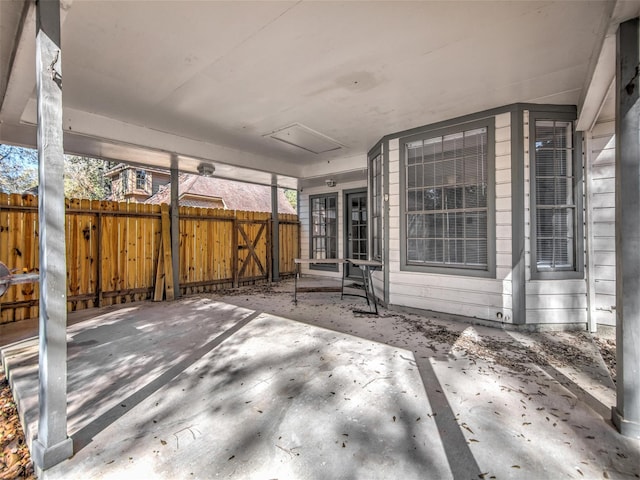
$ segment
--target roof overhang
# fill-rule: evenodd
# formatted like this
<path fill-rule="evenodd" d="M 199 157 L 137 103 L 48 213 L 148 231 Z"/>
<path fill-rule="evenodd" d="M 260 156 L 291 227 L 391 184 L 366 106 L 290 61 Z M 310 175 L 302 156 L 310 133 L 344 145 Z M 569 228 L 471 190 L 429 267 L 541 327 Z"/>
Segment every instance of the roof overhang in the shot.
<path fill-rule="evenodd" d="M 619 24 L 629 19 L 640 16 L 640 1 L 615 1 L 608 6 L 608 12 L 603 18 L 600 26 L 602 41 L 600 49 L 596 51 L 591 64 L 590 73 L 587 77 L 583 97 L 580 101 L 578 119 L 576 127 L 581 131 L 590 130 L 601 114 L 607 100 L 612 93 L 615 81 L 616 57 L 616 35 Z"/>
<path fill-rule="evenodd" d="M 61 11 L 65 148 L 68 152 L 166 168 L 177 155 L 180 170 L 193 173 L 202 160 L 213 163 L 219 176 L 290 187 L 322 182 L 329 176 L 365 179 L 368 149 L 387 134 L 517 102 L 568 104 L 578 105 L 586 122 L 610 77 L 610 31 L 639 3 L 603 1 L 577 2 L 554 1 L 416 2 L 236 2 L 176 1 L 172 2 L 63 0 Z M 0 1 L 1 46 L 0 51 L 0 142 L 35 146 L 35 9 L 31 0 Z"/>

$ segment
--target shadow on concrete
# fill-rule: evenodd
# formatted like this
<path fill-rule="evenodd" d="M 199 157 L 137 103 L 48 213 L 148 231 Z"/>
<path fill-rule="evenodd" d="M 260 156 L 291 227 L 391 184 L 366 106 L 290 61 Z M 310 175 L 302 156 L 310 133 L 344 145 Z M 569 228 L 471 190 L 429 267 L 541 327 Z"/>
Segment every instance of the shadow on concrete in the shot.
<path fill-rule="evenodd" d="M 74 454 L 89 444 L 95 436 L 157 391 L 177 376 L 227 339 L 259 315 L 259 312 L 254 312 L 203 346 L 192 352 L 186 357 L 139 390 L 127 397 L 119 400 L 121 402 L 99 416 L 83 427 L 72 435 Z M 84 331 L 73 339 L 82 338 L 81 342 L 85 343 L 89 340 L 94 343 L 99 343 L 93 339 L 97 330 L 102 329 L 113 330 L 108 326 L 98 327 Z M 117 398 L 117 390 L 109 389 L 103 391 L 102 395 Z M 101 335 L 106 332 L 102 330 Z"/>
<path fill-rule="evenodd" d="M 471 451 L 450 405 L 445 396 L 443 388 L 430 362 L 422 360 L 418 362 L 420 374 L 435 415 L 435 420 L 454 479 L 461 480 L 480 478 L 482 473 Z"/>

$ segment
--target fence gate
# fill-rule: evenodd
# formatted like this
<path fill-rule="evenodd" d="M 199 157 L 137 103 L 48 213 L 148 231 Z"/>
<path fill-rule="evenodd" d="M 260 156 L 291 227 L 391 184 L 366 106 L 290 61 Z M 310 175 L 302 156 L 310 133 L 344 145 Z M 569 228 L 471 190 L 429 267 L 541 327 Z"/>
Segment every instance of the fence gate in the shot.
<path fill-rule="evenodd" d="M 271 252 L 270 231 L 271 227 L 270 214 L 265 214 L 263 218 L 247 218 L 243 219 L 239 218 L 236 222 L 237 254 L 237 284 L 270 278 L 271 260 Z M 248 215 L 257 217 L 260 214 Z"/>

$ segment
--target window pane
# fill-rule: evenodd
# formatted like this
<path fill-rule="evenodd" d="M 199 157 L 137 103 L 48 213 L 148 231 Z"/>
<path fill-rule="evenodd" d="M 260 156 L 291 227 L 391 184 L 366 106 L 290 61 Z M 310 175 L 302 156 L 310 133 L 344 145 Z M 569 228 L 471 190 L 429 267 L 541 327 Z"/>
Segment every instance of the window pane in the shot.
<path fill-rule="evenodd" d="M 534 179 L 536 198 L 535 210 L 536 228 L 536 257 L 538 270 L 545 271 L 575 270 L 575 260 L 574 256 L 575 246 L 574 222 L 575 208 L 573 168 L 573 121 L 536 120 L 535 129 Z"/>
<path fill-rule="evenodd" d="M 556 252 L 555 265 L 556 268 L 566 269 L 571 268 L 574 262 L 573 259 L 573 252 L 572 243 L 568 239 L 554 239 L 554 251 Z"/>
<path fill-rule="evenodd" d="M 311 223 L 311 258 L 323 259 L 328 258 L 337 258 L 337 253 L 334 245 L 337 244 L 337 235 L 336 208 L 337 200 L 335 195 L 327 196 L 312 197 L 310 201 L 311 207 L 310 217 Z"/>
<path fill-rule="evenodd" d="M 444 189 L 445 195 L 445 209 L 459 209 L 463 208 L 463 187 L 449 187 Z"/>
<path fill-rule="evenodd" d="M 555 158 L 553 150 L 538 150 L 536 153 L 536 176 L 551 176 L 555 175 L 556 171 Z"/>
<path fill-rule="evenodd" d="M 465 252 L 467 263 L 473 265 L 485 265 L 487 262 L 487 240 L 469 240 L 465 242 L 465 246 L 466 252 Z"/>
<path fill-rule="evenodd" d="M 420 141 L 418 142 L 413 142 L 407 145 L 408 149 L 407 162 L 410 165 L 418 163 L 422 163 L 422 142 Z"/>
<path fill-rule="evenodd" d="M 464 240 L 448 240 L 446 244 L 445 260 L 453 264 L 464 264 Z"/>
<path fill-rule="evenodd" d="M 327 258 L 337 258 L 337 239 L 335 238 L 329 238 L 327 239 L 329 248 L 328 249 Z"/>
<path fill-rule="evenodd" d="M 556 191 L 555 193 L 556 182 L 555 178 L 538 178 L 536 181 L 536 199 L 537 205 L 556 205 Z"/>
<path fill-rule="evenodd" d="M 424 163 L 431 163 L 442 160 L 442 147 L 441 136 L 430 140 L 425 140 L 423 149 L 424 159 Z"/>
<path fill-rule="evenodd" d="M 382 253 L 382 206 L 383 202 L 382 165 L 382 157 L 379 153 L 369 159 L 370 171 L 371 197 L 371 207 L 372 211 L 371 226 L 371 241 L 373 258 L 381 259 Z M 407 151 L 411 152 L 412 159 L 410 163 L 417 163 L 421 162 L 421 142 L 414 142 Z M 407 170 L 407 177 L 412 178 L 413 186 L 419 177 L 414 168 L 409 173 L 410 167 Z M 366 218 L 366 210 L 360 213 Z"/>
<path fill-rule="evenodd" d="M 406 144 L 407 159 L 406 198 L 407 262 L 486 268 L 488 264 L 487 193 L 487 128 L 482 128 L 426 139 L 421 143 L 423 163 L 416 162 L 415 143 Z M 422 184 L 418 179 L 422 175 Z"/>

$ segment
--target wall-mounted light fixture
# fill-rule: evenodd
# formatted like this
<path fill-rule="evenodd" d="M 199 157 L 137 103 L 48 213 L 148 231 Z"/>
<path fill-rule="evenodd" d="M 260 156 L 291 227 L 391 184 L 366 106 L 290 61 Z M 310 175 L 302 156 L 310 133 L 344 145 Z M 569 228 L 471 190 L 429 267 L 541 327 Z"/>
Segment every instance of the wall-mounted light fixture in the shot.
<path fill-rule="evenodd" d="M 203 176 L 208 177 L 212 177 L 215 171 L 215 167 L 213 164 L 207 163 L 200 163 L 197 168 L 198 173 Z"/>
<path fill-rule="evenodd" d="M 336 186 L 336 181 L 333 179 L 327 179 L 325 182 L 327 187 L 328 187 L 332 188 Z"/>

